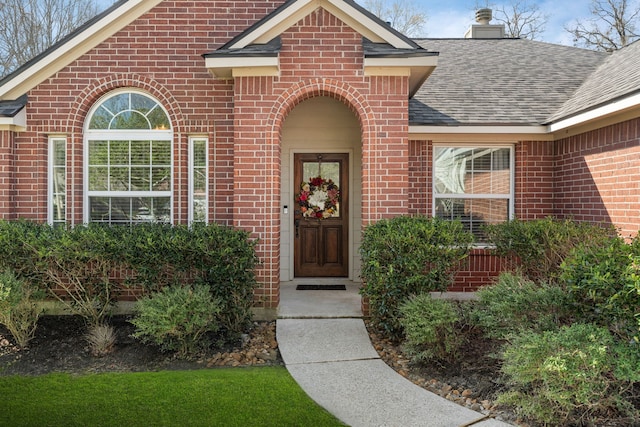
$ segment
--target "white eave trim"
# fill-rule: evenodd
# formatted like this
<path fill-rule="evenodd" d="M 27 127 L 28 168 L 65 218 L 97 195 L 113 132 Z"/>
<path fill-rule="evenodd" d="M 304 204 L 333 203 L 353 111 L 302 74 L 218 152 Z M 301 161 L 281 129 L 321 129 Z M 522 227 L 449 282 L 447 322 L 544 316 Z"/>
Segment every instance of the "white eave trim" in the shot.
<path fill-rule="evenodd" d="M 276 55 L 272 57 L 240 57 L 236 58 L 222 57 L 213 57 L 205 58 L 205 65 L 211 75 L 217 78 L 227 79 L 240 76 L 279 76 L 279 59 Z"/>
<path fill-rule="evenodd" d="M 526 126 L 427 126 L 416 125 L 414 126 L 409 126 L 409 139 L 443 141 L 488 139 L 487 140 L 495 139 L 498 140 L 520 141 L 524 140 L 553 141 L 553 135 L 547 126 L 538 125 Z"/>
<path fill-rule="evenodd" d="M 0 130 L 22 131 L 26 131 L 26 117 L 27 119 L 26 110 L 26 106 L 13 117 L 0 117 Z"/>
<path fill-rule="evenodd" d="M 370 57 L 364 59 L 364 63 L 365 71 L 367 67 L 398 67 L 402 68 L 411 67 L 436 67 L 438 63 L 438 55 L 430 55 L 428 56 L 420 56 L 399 58 L 395 57 Z"/>
<path fill-rule="evenodd" d="M 234 49 L 241 49 L 253 44 L 267 43 L 303 18 L 319 8 L 323 8 L 334 15 L 356 31 L 373 42 L 382 43 L 388 43 L 396 48 L 414 49 L 415 47 L 389 29 L 385 28 L 362 12 L 342 0 L 298 0 L 279 13 L 272 15 L 270 19 L 245 34 L 227 48 Z"/>
<path fill-rule="evenodd" d="M 15 99 L 24 94 L 59 71 L 70 63 L 101 43 L 161 2 L 163 0 L 129 0 L 82 31 L 56 48 L 34 63 L 14 76 L 0 87 L 0 100 Z"/>
<path fill-rule="evenodd" d="M 438 55 L 430 55 L 428 56 L 422 56 L 398 58 L 386 57 L 365 57 L 363 67 L 365 76 L 409 76 L 410 95 L 413 96 L 428 77 L 436 68 L 438 61 Z"/>
<path fill-rule="evenodd" d="M 589 111 L 575 115 L 575 116 L 553 123 L 548 126 L 551 132 L 556 132 L 587 123 L 587 122 L 599 119 L 615 114 L 621 113 L 628 109 L 640 107 L 640 94 L 637 94 L 615 101 L 607 103 L 607 104 Z"/>

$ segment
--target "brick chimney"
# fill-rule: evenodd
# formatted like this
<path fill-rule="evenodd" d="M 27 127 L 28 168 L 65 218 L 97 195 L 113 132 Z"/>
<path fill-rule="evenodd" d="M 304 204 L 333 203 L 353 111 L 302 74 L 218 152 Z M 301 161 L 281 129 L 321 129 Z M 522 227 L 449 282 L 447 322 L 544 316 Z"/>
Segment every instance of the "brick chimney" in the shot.
<path fill-rule="evenodd" d="M 500 38 L 504 38 L 505 34 L 505 26 L 502 24 L 498 25 L 490 24 L 492 17 L 492 10 L 488 8 L 484 8 L 476 11 L 476 15 L 475 17 L 477 24 L 472 25 L 465 34 L 465 38 L 495 39 Z"/>

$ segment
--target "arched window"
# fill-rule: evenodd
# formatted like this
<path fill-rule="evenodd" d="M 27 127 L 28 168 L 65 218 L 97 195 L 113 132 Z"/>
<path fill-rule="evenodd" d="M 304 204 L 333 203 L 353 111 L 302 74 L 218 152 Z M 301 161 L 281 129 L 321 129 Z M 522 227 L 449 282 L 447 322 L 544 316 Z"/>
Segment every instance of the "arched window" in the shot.
<path fill-rule="evenodd" d="M 172 222 L 172 131 L 168 115 L 157 101 L 144 93 L 129 90 L 114 92 L 102 98 L 90 111 L 85 127 L 85 218 L 87 222 L 98 222 L 112 224 L 131 224 L 145 222 Z"/>

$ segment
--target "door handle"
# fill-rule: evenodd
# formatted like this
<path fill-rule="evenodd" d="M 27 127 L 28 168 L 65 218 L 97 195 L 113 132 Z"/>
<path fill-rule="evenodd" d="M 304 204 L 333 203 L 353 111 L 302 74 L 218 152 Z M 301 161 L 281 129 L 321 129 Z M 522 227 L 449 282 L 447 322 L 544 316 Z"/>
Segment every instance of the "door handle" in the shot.
<path fill-rule="evenodd" d="M 300 219 L 296 219 L 294 222 L 295 228 L 295 237 L 297 238 L 299 237 L 299 233 Z"/>

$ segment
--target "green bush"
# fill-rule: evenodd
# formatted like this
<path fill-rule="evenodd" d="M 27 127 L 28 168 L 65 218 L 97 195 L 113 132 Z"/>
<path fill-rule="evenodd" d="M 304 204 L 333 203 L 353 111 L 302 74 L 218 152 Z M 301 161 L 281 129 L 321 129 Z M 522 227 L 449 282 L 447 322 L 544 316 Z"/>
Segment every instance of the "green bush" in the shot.
<path fill-rule="evenodd" d="M 516 219 L 502 223 L 484 225 L 484 229 L 491 244 L 495 246 L 495 253 L 510 261 L 514 270 L 519 269 L 527 277 L 535 281 L 544 281 L 549 282 L 555 280 L 559 273 L 561 263 L 578 245 L 597 246 L 605 239 L 615 234 L 615 229 L 584 223 L 580 223 L 569 220 L 558 220 L 550 217 L 545 219 L 526 221 Z"/>
<path fill-rule="evenodd" d="M 119 244 L 117 230 L 101 225 L 92 224 L 84 226 L 78 226 L 68 229 L 50 228 L 48 235 L 42 234 L 36 250 L 37 262 L 46 279 L 45 283 L 51 294 L 57 299 L 71 312 L 84 318 L 90 327 L 103 325 L 116 302 L 120 287 L 114 275 L 124 267 L 117 257 Z"/>
<path fill-rule="evenodd" d="M 441 363 L 455 361 L 459 359 L 460 354 L 459 350 L 465 341 L 458 324 L 460 317 L 455 303 L 447 300 L 433 299 L 430 294 L 426 293 L 411 298 L 400 306 L 401 324 L 406 335 L 405 348 L 408 354 L 417 362 L 426 362 L 433 361 Z"/>
<path fill-rule="evenodd" d="M 44 273 L 40 267 L 37 251 L 41 245 L 39 242 L 46 240 L 46 236 L 52 232 L 52 228 L 47 225 L 25 220 L 12 221 L 0 220 L 0 270 L 10 270 L 14 272 L 18 278 L 25 279 L 34 284 L 38 284 L 44 281 Z"/>
<path fill-rule="evenodd" d="M 223 311 L 219 319 L 222 329 L 233 340 L 250 326 L 252 318 L 253 295 L 257 284 L 255 271 L 258 261 L 255 251 L 256 241 L 250 239 L 247 232 L 215 224 L 195 224 L 190 227 L 183 225 L 143 224 L 130 227 L 110 227 L 96 224 L 80 225 L 71 228 L 57 227 L 26 221 L 0 221 L 0 267 L 13 269 L 17 276 L 48 290 L 72 311 L 84 316 L 90 326 L 103 324 L 124 285 L 146 293 L 154 292 L 170 285 L 197 283 L 209 286 L 212 295 L 221 301 Z"/>
<path fill-rule="evenodd" d="M 170 286 L 142 298 L 135 303 L 135 316 L 132 320 L 132 324 L 136 327 L 136 332 L 132 335 L 146 343 L 156 344 L 166 351 L 176 351 L 178 355 L 182 357 L 193 354 L 209 345 L 207 334 L 217 331 L 219 327 L 216 317 L 220 313 L 221 307 L 220 301 L 212 297 L 209 287 L 200 285 L 194 286 Z"/>
<path fill-rule="evenodd" d="M 588 324 L 574 324 L 557 330 L 540 333 L 530 332 L 523 332 L 512 340 L 503 353 L 504 362 L 502 369 L 510 382 L 511 390 L 498 398 L 498 402 L 515 406 L 520 413 L 537 421 L 551 425 L 568 425 L 593 421 L 603 416 L 608 417 L 614 412 L 636 419 L 638 415 L 632 407 L 625 402 L 625 397 L 622 393 L 624 383 L 613 375 L 616 363 L 616 356 L 614 339 L 607 329 Z"/>
<path fill-rule="evenodd" d="M 369 300 L 370 312 L 373 324 L 389 337 L 397 339 L 402 336 L 402 328 L 399 321 L 398 307 L 411 296 L 431 291 L 445 291 L 452 282 L 456 269 L 468 254 L 473 240 L 473 235 L 464 229 L 459 221 L 445 221 L 437 218 L 418 216 L 416 217 L 398 217 L 391 219 L 384 219 L 367 227 L 364 232 L 361 248 L 362 262 L 361 276 L 364 283 L 361 292 Z"/>
<path fill-rule="evenodd" d="M 214 297 L 220 300 L 222 311 L 219 319 L 221 328 L 232 338 L 236 337 L 251 325 L 253 300 L 254 291 L 257 285 L 255 271 L 258 261 L 255 251 L 256 241 L 250 239 L 248 232 L 214 224 L 194 224 L 190 227 L 182 225 L 172 226 L 152 224 L 135 226 L 123 239 L 125 243 L 123 252 L 125 263 L 133 273 L 127 280 L 129 285 L 144 289 L 148 292 L 158 291 L 167 285 L 177 285 L 183 283 L 199 283 L 209 287 Z"/>
<path fill-rule="evenodd" d="M 6 270 L 0 274 L 0 324 L 3 324 L 10 332 L 19 347 L 24 348 L 34 338 L 38 320 L 42 312 L 40 305 L 34 299 L 34 291 L 27 282 L 16 278 L 14 274 L 10 270 Z"/>
<path fill-rule="evenodd" d="M 569 296 L 560 286 L 543 282 L 536 283 L 520 275 L 506 272 L 500 275 L 497 282 L 493 285 L 482 288 L 477 293 L 479 300 L 472 312 L 472 317 L 478 325 L 482 327 L 488 337 L 497 339 L 504 340 L 524 330 L 539 332 L 558 329 L 562 324 L 569 321 L 571 313 Z"/>
<path fill-rule="evenodd" d="M 562 266 L 561 278 L 572 294 L 575 301 L 574 309 L 579 317 L 588 322 L 593 322 L 607 327 L 624 341 L 634 340 L 638 342 L 640 335 L 640 238 L 637 237 L 628 243 L 619 237 L 611 237 L 602 246 L 582 248 L 574 253 Z"/>

